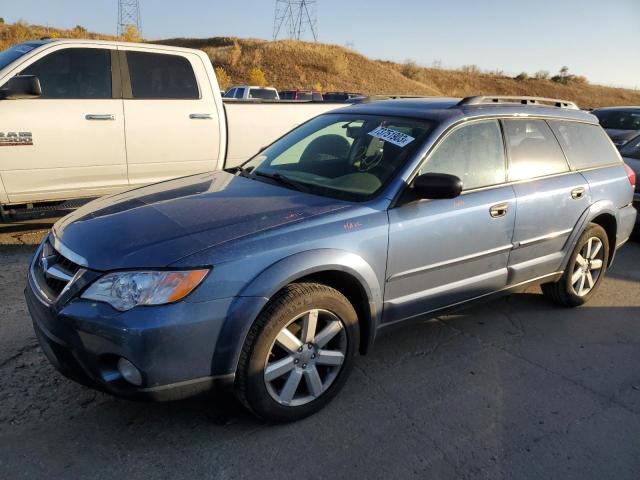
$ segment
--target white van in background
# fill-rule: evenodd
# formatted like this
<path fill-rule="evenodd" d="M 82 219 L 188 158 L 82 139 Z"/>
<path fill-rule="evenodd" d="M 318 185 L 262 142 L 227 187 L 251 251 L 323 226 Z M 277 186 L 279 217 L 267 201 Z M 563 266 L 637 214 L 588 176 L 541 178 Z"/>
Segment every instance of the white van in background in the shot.
<path fill-rule="evenodd" d="M 278 92 L 274 87 L 266 87 L 242 85 L 232 87 L 226 91 L 223 97 L 225 99 L 248 100 L 258 99 L 265 100 L 280 100 Z"/>
<path fill-rule="evenodd" d="M 236 166 L 297 125 L 338 105 L 265 102 L 231 102 L 223 104 L 217 80 L 209 58 L 203 51 L 159 45 L 102 41 L 56 39 L 27 42 L 0 52 L 0 211 L 3 218 L 46 202 L 47 207 L 66 200 L 98 196 L 135 186 L 200 172 Z"/>

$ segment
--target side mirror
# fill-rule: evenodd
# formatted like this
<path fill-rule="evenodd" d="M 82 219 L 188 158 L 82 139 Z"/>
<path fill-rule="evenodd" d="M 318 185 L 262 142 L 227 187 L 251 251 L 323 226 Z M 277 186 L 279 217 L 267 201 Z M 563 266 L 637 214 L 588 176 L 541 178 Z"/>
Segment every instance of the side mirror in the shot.
<path fill-rule="evenodd" d="M 427 199 L 449 199 L 454 198 L 460 195 L 462 191 L 462 181 L 458 176 L 442 173 L 426 173 L 415 178 L 412 185 L 413 191 L 418 198 Z"/>
<path fill-rule="evenodd" d="M 9 100 L 37 98 L 41 96 L 42 93 L 40 81 L 36 76 L 30 75 L 26 75 L 24 76 L 15 76 L 9 79 L 5 86 L 0 91 L 0 98 Z"/>

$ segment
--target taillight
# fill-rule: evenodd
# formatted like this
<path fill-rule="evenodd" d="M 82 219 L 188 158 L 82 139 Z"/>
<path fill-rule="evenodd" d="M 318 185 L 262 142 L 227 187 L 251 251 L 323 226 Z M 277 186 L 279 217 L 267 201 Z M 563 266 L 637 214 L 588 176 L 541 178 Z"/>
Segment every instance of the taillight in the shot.
<path fill-rule="evenodd" d="M 636 184 L 636 174 L 634 170 L 625 163 L 624 166 L 626 172 L 628 177 L 629 183 L 630 181 L 631 186 L 635 188 Z"/>

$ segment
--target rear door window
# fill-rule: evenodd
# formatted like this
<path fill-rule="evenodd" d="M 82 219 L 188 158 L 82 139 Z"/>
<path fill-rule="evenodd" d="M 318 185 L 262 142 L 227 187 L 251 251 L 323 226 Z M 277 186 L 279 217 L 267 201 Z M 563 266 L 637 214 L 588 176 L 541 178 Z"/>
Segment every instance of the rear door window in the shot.
<path fill-rule="evenodd" d="M 591 168 L 620 162 L 619 157 L 614 147 L 606 134 L 600 126 L 596 125 L 566 121 L 554 121 L 548 122 L 559 141 L 572 167 L 576 169 L 580 169 Z"/>
<path fill-rule="evenodd" d="M 127 51 L 126 54 L 131 82 L 132 96 L 136 99 L 199 99 L 199 91 L 195 75 L 190 62 L 184 57 L 176 55 L 161 54 L 133 51 Z"/>
<path fill-rule="evenodd" d="M 506 163 L 501 130 L 497 120 L 487 120 L 472 123 L 458 128 L 448 135 L 429 157 L 426 163 L 420 170 L 419 174 L 430 173 L 444 173 L 454 175 L 461 179 L 465 190 L 505 183 Z"/>
<path fill-rule="evenodd" d="M 509 179 L 513 181 L 527 179 L 565 172 L 569 170 L 568 164 L 559 144 L 550 128 L 544 120 L 503 120 L 504 129 L 509 153 Z"/>
<path fill-rule="evenodd" d="M 42 92 L 40 99 L 108 99 L 112 98 L 111 54 L 109 49 L 77 48 L 69 48 L 55 51 L 38 60 L 22 71 L 20 75 L 35 75 L 40 81 Z"/>

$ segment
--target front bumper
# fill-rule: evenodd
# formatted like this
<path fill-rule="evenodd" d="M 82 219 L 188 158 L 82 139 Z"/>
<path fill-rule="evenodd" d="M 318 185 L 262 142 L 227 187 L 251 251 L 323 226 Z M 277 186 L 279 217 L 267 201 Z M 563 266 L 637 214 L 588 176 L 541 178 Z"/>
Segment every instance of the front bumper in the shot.
<path fill-rule="evenodd" d="M 156 400 L 172 400 L 187 397 L 216 387 L 227 388 L 233 384 L 234 376 L 233 372 L 215 372 L 214 357 L 220 333 L 234 299 L 230 298 L 197 303 L 184 302 L 154 307 L 139 307 L 120 313 L 106 304 L 78 299 L 72 300 L 61 307 L 43 300 L 30 274 L 25 294 L 36 334 L 44 352 L 52 364 L 64 375 L 83 384 L 115 395 Z M 118 371 L 117 362 L 120 357 L 126 358 L 138 368 L 142 375 L 142 385 L 135 386 L 127 382 Z"/>

